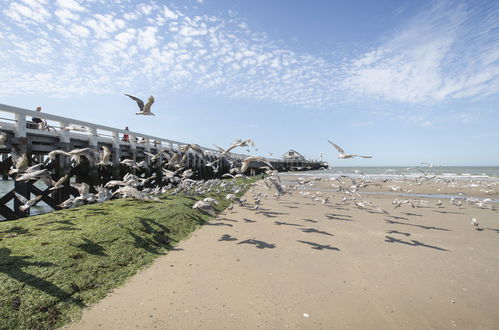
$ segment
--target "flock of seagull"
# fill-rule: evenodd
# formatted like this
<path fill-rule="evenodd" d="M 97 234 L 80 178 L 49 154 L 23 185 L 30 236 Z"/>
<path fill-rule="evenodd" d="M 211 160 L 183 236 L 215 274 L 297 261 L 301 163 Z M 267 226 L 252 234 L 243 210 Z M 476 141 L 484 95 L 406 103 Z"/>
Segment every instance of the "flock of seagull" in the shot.
<path fill-rule="evenodd" d="M 447 179 L 438 178 L 422 171 L 422 175 L 412 178 L 404 176 L 399 179 L 376 179 L 368 178 L 364 173 L 357 172 L 361 177 L 355 177 L 342 174 L 328 179 L 335 182 L 330 185 L 332 189 L 331 192 L 343 193 L 342 203 L 352 203 L 358 208 L 374 213 L 381 213 L 386 214 L 390 213 L 366 199 L 361 190 L 370 186 L 375 188 L 374 191 L 383 192 L 387 187 L 390 193 L 410 194 L 414 194 L 413 189 L 408 189 L 414 186 L 420 186 L 424 184 L 434 184 L 449 189 L 461 189 L 470 188 L 475 191 L 488 195 L 493 195 L 497 193 L 493 186 L 499 185 L 499 181 L 476 181 L 471 179 L 463 182 L 459 182 L 451 178 Z M 456 192 L 458 196 L 449 198 L 449 204 L 453 206 L 460 207 L 466 203 L 473 207 L 495 211 L 496 209 L 492 203 L 494 199 L 488 198 L 478 198 L 469 196 L 463 192 Z M 432 207 L 429 201 L 414 197 L 403 199 L 395 198 L 392 203 L 394 209 L 407 205 L 413 208 L 419 208 Z M 327 181 L 322 177 L 312 177 L 308 178 L 300 177 L 296 185 L 291 185 L 290 189 L 298 189 L 305 190 L 316 186 L 316 181 Z M 326 196 L 324 192 L 320 191 L 313 193 L 306 191 L 299 191 L 303 197 L 310 198 L 323 204 L 328 203 L 331 196 Z M 476 229 L 480 230 L 478 221 L 475 217 L 471 219 L 471 223 Z M 440 208 L 445 207 L 440 199 L 434 205 Z M 404 183 L 408 187 L 405 189 L 401 187 Z M 442 188 L 437 188 L 440 192 Z"/>
<path fill-rule="evenodd" d="M 119 164 L 128 168 L 128 173 L 120 180 L 111 180 L 99 186 L 92 186 L 85 182 L 77 183 L 67 174 L 55 181 L 55 175 L 52 170 L 52 163 L 59 157 L 68 157 L 73 168 L 81 164 L 82 160 L 86 159 L 90 165 L 108 167 L 115 166 L 111 160 L 111 151 L 104 145 L 100 153 L 90 148 L 75 149 L 70 151 L 58 150 L 51 151 L 44 162 L 29 167 L 27 154 L 20 155 L 12 151 L 12 167 L 8 173 L 17 181 L 32 182 L 40 180 L 48 187 L 48 193 L 61 188 L 69 181 L 71 186 L 78 191 L 78 196 L 69 198 L 57 206 L 64 208 L 71 208 L 86 204 L 100 202 L 119 197 L 130 197 L 143 200 L 158 200 L 158 196 L 167 193 L 176 194 L 181 192 L 188 193 L 205 194 L 212 191 L 221 192 L 227 192 L 227 198 L 236 202 L 240 202 L 236 196 L 245 184 L 236 184 L 238 178 L 247 179 L 246 173 L 251 162 L 258 161 L 265 165 L 261 168 L 266 171 L 268 176 L 267 180 L 279 191 L 283 191 L 276 176 L 277 172 L 267 160 L 259 156 L 250 156 L 239 162 L 234 160 L 229 152 L 237 147 L 256 146 L 251 139 L 244 140 L 238 139 L 226 149 L 217 146 L 220 152 L 214 161 L 209 162 L 202 148 L 196 144 L 189 144 L 183 145 L 177 151 L 170 148 L 163 148 L 155 154 L 146 152 L 149 161 L 137 162 L 131 159 L 122 159 Z M 221 179 L 214 179 L 205 181 L 190 179 L 196 173 L 191 169 L 186 169 L 186 163 L 187 155 L 189 151 L 199 154 L 207 166 L 211 167 L 214 173 L 218 172 L 221 162 L 226 161 L 230 164 L 229 173 L 222 175 Z M 15 192 L 15 196 L 23 204 L 18 208 L 24 212 L 42 200 L 45 195 L 41 194 L 29 199 Z M 154 172 L 150 177 L 141 177 L 134 174 L 148 168 L 149 164 L 157 171 L 161 167 L 161 178 Z M 214 200 L 208 199 L 196 204 L 195 208 L 204 211 L 208 210 L 208 204 L 213 206 Z"/>

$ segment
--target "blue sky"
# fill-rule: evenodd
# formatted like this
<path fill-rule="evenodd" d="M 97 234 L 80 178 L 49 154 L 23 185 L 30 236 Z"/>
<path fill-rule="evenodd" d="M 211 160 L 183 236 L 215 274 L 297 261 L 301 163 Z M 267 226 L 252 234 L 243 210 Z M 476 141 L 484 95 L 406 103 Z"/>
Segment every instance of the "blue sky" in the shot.
<path fill-rule="evenodd" d="M 254 138 L 260 155 L 279 155 L 292 148 L 309 157 L 318 158 L 321 152 L 332 165 L 349 166 L 417 165 L 425 161 L 445 165 L 499 165 L 499 3 L 495 1 L 300 1 L 186 0 L 170 1 L 28 0 L 12 1 L 0 2 L 0 103 L 33 109 L 40 104 L 46 112 L 117 127 L 129 126 L 133 130 L 184 142 L 227 146 L 236 138 Z M 151 94 L 155 96 L 154 117 L 136 116 L 136 105 L 124 95 L 125 91 L 144 99 Z M 326 140 L 333 140 L 348 152 L 373 155 L 372 159 L 337 160 L 335 151 Z"/>

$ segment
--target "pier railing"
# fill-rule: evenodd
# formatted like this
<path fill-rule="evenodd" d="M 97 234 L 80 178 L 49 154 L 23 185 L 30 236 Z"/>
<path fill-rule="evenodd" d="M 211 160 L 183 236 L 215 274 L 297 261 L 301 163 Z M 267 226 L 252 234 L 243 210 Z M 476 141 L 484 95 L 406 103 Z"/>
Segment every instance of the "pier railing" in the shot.
<path fill-rule="evenodd" d="M 129 146 L 132 150 L 141 145 L 146 151 L 150 151 L 151 147 L 159 149 L 167 147 L 178 151 L 182 145 L 189 144 L 181 142 L 132 131 L 125 130 L 107 126 L 55 115 L 48 113 L 40 112 L 2 104 L 0 104 L 0 120 L 1 130 L 13 132 L 17 138 L 25 138 L 29 132 L 37 135 L 58 136 L 61 142 L 69 142 L 70 138 L 87 139 L 90 146 L 97 146 L 98 142 L 105 143 L 111 143 L 114 147 L 118 149 L 122 146 Z M 29 117 L 34 117 L 44 119 L 52 130 L 42 130 L 35 128 L 29 128 L 27 126 L 30 122 Z M 220 151 L 209 147 L 202 147 L 203 150 L 212 154 L 220 154 Z M 231 157 L 237 160 L 242 160 L 248 155 L 231 153 Z M 123 140 L 124 135 L 128 135 L 128 141 Z M 268 159 L 272 161 L 277 161 L 277 159 Z"/>

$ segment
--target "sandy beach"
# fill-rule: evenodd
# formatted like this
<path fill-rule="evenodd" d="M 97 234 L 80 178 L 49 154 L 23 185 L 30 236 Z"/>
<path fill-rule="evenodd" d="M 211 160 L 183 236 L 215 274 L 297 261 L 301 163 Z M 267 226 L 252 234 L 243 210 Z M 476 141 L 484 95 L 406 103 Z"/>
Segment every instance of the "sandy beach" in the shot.
<path fill-rule="evenodd" d="M 499 324 L 499 243 L 499 212 L 464 203 L 460 206 L 450 204 L 448 199 L 443 199 L 441 207 L 435 204 L 438 199 L 420 198 L 429 202 L 423 207 L 411 207 L 408 203 L 394 209 L 392 202 L 396 196 L 368 195 L 362 196 L 384 212 L 360 209 L 350 201 L 343 201 L 344 194 L 332 190 L 333 181 L 325 180 L 307 184 L 278 198 L 273 197 L 274 190 L 268 190 L 260 183 L 248 192 L 245 206 L 235 206 L 201 228 L 167 255 L 161 257 L 99 303 L 85 310 L 82 319 L 67 327 L 73 329 L 257 329 L 289 328 L 303 329 L 497 329 Z M 497 194 L 481 192 L 482 187 L 431 183 L 380 182 L 379 186 L 362 189 L 389 192 L 389 185 L 398 185 L 403 189 L 421 193 L 448 194 L 464 193 L 476 197 L 498 198 Z M 269 195 L 261 201 L 260 210 L 253 210 L 253 194 L 259 191 Z M 470 222 L 474 216 L 479 222 L 479 231 Z M 328 196 L 329 200 L 324 204 L 319 200 Z M 298 176 L 281 178 L 290 181 Z"/>

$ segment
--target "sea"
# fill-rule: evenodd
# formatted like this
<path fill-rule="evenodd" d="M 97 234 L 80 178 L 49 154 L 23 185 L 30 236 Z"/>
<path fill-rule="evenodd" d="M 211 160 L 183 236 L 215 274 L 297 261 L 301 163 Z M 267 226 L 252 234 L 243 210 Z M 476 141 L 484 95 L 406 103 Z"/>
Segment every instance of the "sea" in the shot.
<path fill-rule="evenodd" d="M 430 176 L 436 176 L 437 178 L 463 180 L 469 179 L 492 180 L 499 180 L 499 166 L 444 166 L 422 167 L 415 167 L 403 166 L 401 167 L 331 167 L 325 170 L 318 170 L 302 172 L 301 171 L 281 173 L 286 175 L 307 176 L 315 176 L 334 177 L 342 175 L 354 176 L 366 176 L 374 178 L 399 178 L 408 177 L 408 178 L 421 176 L 424 173 Z"/>

